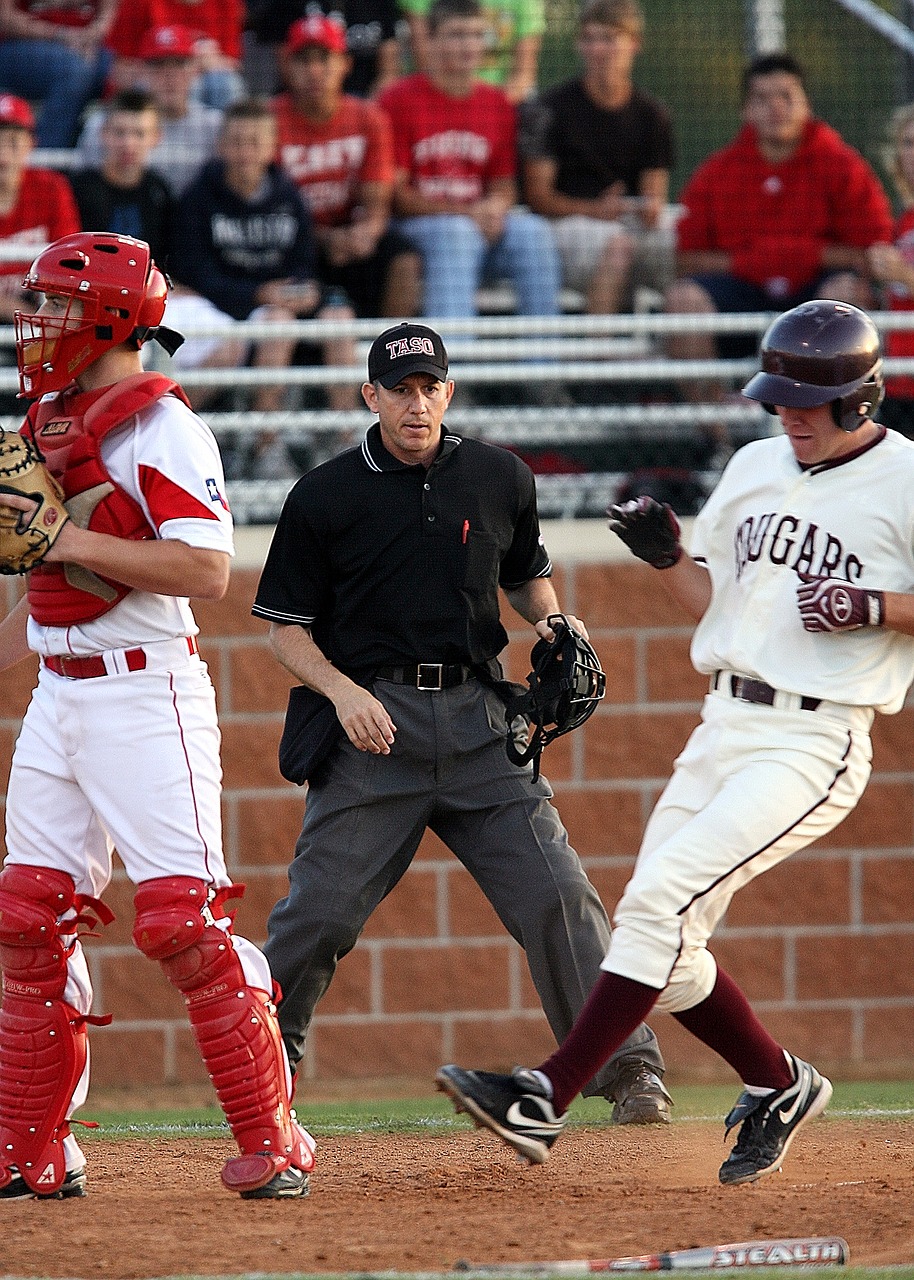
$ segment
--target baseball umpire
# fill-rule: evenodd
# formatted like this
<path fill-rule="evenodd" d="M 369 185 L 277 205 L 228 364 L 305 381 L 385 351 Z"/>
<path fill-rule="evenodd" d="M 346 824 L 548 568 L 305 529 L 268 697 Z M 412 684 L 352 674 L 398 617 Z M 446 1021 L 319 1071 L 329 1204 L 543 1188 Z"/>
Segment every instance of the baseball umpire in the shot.
<path fill-rule="evenodd" d="M 799 1126 L 825 1109 L 832 1086 L 815 1068 L 783 1049 L 762 1026 L 734 981 L 715 962 L 706 945 L 737 889 L 835 827 L 856 806 L 870 774 L 873 711 L 898 712 L 914 672 L 914 444 L 872 420 L 883 391 L 879 336 L 869 317 L 849 304 L 817 299 L 788 311 L 773 323 L 762 341 L 762 367 L 743 392 L 779 416 L 784 434 L 749 444 L 735 455 L 696 521 L 691 555 L 683 552 L 673 511 L 644 496 L 611 509 L 611 525 L 635 555 L 654 567 L 663 586 L 698 622 L 692 646 L 693 663 L 711 681 L 702 714 L 648 823 L 637 865 L 616 911 L 612 940 L 598 984 L 562 1047 L 537 1069 L 517 1068 L 510 1077 L 444 1066 L 438 1083 L 465 1109 L 531 1161 L 543 1161 L 564 1124 L 566 1108 L 592 1074 L 654 1006 L 664 1010 L 733 1066 L 745 1089 L 724 1123 L 740 1133 L 718 1176 L 725 1185 L 750 1182 L 778 1168 Z"/>
<path fill-rule="evenodd" d="M 35 398 L 20 433 L 0 439 L 0 553 L 5 572 L 17 569 L 12 547 L 20 534 L 26 542 L 20 568 L 30 568 L 27 593 L 0 625 L 0 671 L 37 650 L 40 673 L 15 747 L 6 808 L 7 857 L 0 878 L 0 1200 L 83 1196 L 86 1160 L 70 1130 L 69 1119 L 87 1096 L 92 987 L 78 932 L 89 920 L 106 924 L 114 917 L 98 899 L 110 880 L 113 845 L 136 887 L 134 941 L 184 995 L 193 1031 L 241 1153 L 223 1166 L 223 1184 L 249 1199 L 305 1195 L 315 1146 L 290 1109 L 291 1079 L 273 1006 L 274 985 L 263 954 L 233 931 L 225 900 L 239 895 L 226 874 L 221 842 L 219 737 L 213 688 L 199 654 L 189 598 L 220 599 L 228 583 L 232 530 L 216 441 L 171 379 L 142 370 L 140 347 L 153 336 L 173 350 L 181 337 L 161 327 L 168 285 L 144 242 L 113 234 L 79 233 L 57 241 L 37 256 L 23 284 L 45 298 L 35 316 L 15 315 L 21 394 Z M 16 446 L 26 442 L 31 457 L 20 464 Z"/>
<path fill-rule="evenodd" d="M 596 979 L 609 939 L 608 920 L 552 805 L 547 781 L 506 758 L 506 709 L 490 682 L 501 674 L 496 657 L 508 641 L 499 616 L 498 586 L 541 638 L 552 638 L 548 616 L 560 613 L 537 517 L 533 476 L 528 467 L 506 450 L 460 437 L 442 425 L 454 388 L 442 339 L 427 326 L 405 323 L 383 332 L 371 346 L 363 398 L 377 418 L 361 444 L 302 476 L 287 498 L 262 575 L 253 612 L 270 621 L 273 651 L 304 688 L 325 696 L 336 739 L 324 761 L 310 773 L 306 815 L 289 873 L 290 891 L 271 913 L 265 952 L 282 990 L 279 1022 L 293 1067 L 301 1058 L 314 1008 L 372 913 L 405 873 L 428 826 L 454 851 L 479 884 L 510 934 L 523 946 L 544 1011 L 558 1040 L 566 1034 Z M 661 1083 L 663 1063 L 652 1031 L 635 1023 L 586 1089 L 613 1099 L 616 1123 L 666 1122 L 670 1103 Z"/>

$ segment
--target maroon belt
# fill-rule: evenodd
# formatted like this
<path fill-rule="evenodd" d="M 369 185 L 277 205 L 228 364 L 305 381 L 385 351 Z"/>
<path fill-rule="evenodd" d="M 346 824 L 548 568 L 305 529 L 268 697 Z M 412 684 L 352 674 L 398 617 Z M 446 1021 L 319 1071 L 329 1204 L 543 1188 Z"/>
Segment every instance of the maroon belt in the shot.
<path fill-rule="evenodd" d="M 45 666 L 54 673 L 72 679 L 86 679 L 100 677 L 109 674 L 102 654 L 86 656 L 60 655 L 45 656 L 42 660 Z M 123 651 L 127 669 L 131 672 L 145 669 L 147 665 L 147 654 L 141 647 Z M 189 654 L 196 654 L 198 650 L 196 637 L 185 637 Z"/>

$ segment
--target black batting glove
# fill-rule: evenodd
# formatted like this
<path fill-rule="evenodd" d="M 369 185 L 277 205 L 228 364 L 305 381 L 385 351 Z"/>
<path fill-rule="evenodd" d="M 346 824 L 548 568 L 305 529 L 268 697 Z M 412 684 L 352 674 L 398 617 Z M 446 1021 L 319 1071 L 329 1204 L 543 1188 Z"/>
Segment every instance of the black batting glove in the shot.
<path fill-rule="evenodd" d="M 883 625 L 885 615 L 884 592 L 855 587 L 844 581 L 826 578 L 814 578 L 803 580 L 797 589 L 798 606 L 804 629 L 809 632 L 836 632 Z"/>
<path fill-rule="evenodd" d="M 667 569 L 677 564 L 684 551 L 679 541 L 680 527 L 675 514 L 669 504 L 662 504 L 647 495 L 623 503 L 610 506 L 608 513 L 610 517 L 609 527 L 628 547 L 635 556 L 658 569 Z"/>

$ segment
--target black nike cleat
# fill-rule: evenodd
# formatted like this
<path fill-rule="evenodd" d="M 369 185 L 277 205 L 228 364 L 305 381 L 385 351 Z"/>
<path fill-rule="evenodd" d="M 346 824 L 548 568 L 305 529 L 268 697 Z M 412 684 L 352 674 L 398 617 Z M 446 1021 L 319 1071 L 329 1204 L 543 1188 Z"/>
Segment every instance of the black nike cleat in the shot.
<path fill-rule="evenodd" d="M 454 1065 L 445 1065 L 436 1074 L 437 1087 L 451 1096 L 457 1110 L 467 1112 L 479 1126 L 487 1127 L 531 1164 L 545 1163 L 549 1156 L 549 1150 L 565 1126 L 567 1115 L 557 1116 L 542 1083 L 528 1068 L 515 1067 L 510 1076 L 462 1069 Z"/>
<path fill-rule="evenodd" d="M 284 1171 L 278 1173 L 266 1184 L 256 1189 L 240 1191 L 240 1197 L 244 1199 L 279 1199 L 304 1197 L 309 1195 L 309 1174 L 294 1167 L 290 1167 Z"/>
<path fill-rule="evenodd" d="M 744 1092 L 725 1120 L 727 1134 L 739 1123 L 741 1127 L 736 1144 L 718 1172 L 720 1182 L 727 1185 L 736 1185 L 754 1181 L 767 1174 L 778 1170 L 798 1129 L 807 1121 L 823 1112 L 832 1094 L 832 1083 L 809 1064 L 797 1058 L 791 1058 L 796 1074 L 794 1082 L 786 1088 L 762 1097 L 756 1097 Z"/>
<path fill-rule="evenodd" d="M 32 1190 L 17 1171 L 13 1171 L 12 1180 L 0 1190 L 0 1200 L 18 1200 L 35 1199 L 46 1200 L 55 1199 L 59 1200 L 86 1196 L 86 1165 L 81 1168 L 66 1172 L 61 1188 L 49 1193 L 41 1193 Z"/>

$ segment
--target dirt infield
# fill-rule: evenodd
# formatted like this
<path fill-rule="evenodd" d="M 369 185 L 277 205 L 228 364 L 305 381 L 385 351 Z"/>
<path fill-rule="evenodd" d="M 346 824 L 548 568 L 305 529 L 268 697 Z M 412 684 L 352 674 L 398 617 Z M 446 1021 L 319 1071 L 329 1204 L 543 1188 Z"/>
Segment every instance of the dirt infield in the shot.
<path fill-rule="evenodd" d="M 472 1132 L 436 1136 L 372 1135 L 323 1138 L 309 1199 L 286 1202 L 244 1202 L 220 1189 L 219 1168 L 233 1146 L 221 1140 L 159 1139 L 90 1144 L 90 1195 L 84 1200 L 9 1203 L 0 1209 L 0 1275 L 139 1278 L 192 1273 L 401 1270 L 449 1270 L 458 1259 L 480 1262 L 617 1256 L 777 1236 L 842 1235 L 850 1242 L 852 1261 L 863 1265 L 914 1261 L 914 1125 L 904 1121 L 851 1121 L 824 1118 L 798 1137 L 784 1172 L 745 1188 L 721 1188 L 715 1177 L 726 1150 L 719 1123 L 682 1121 L 668 1129 L 576 1129 L 565 1135 L 548 1165 L 533 1169 L 522 1165 L 490 1135 Z"/>

